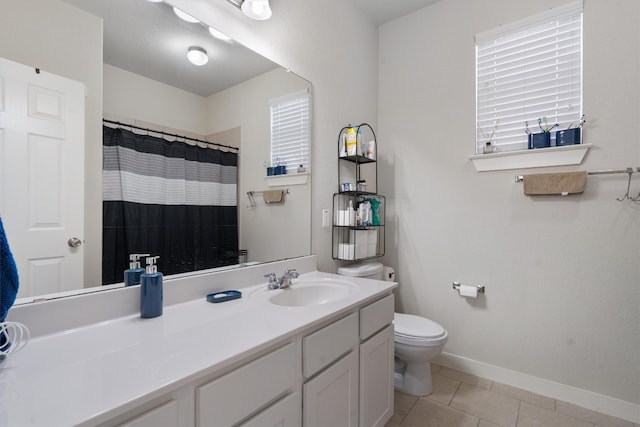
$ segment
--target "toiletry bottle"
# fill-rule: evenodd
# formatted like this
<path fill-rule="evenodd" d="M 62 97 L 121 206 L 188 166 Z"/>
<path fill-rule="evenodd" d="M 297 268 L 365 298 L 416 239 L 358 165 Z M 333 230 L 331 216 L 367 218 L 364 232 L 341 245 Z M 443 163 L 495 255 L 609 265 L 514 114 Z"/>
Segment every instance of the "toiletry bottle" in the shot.
<path fill-rule="evenodd" d="M 348 216 L 348 224 L 345 225 L 354 226 L 356 223 L 356 214 L 355 210 L 353 206 L 353 201 L 349 199 Z"/>
<path fill-rule="evenodd" d="M 362 212 L 361 222 L 361 226 L 362 226 L 366 227 L 370 225 L 371 207 L 371 206 L 368 200 L 365 200 L 361 205 L 363 209 Z"/>
<path fill-rule="evenodd" d="M 372 211 L 371 214 L 371 225 L 376 226 L 382 225 L 380 223 L 380 208 L 381 202 L 378 200 L 374 198 L 373 197 L 370 201 Z"/>
<path fill-rule="evenodd" d="M 363 147 L 362 136 L 361 128 L 359 127 L 357 128 L 356 145 L 356 151 L 357 155 L 362 155 L 366 151 Z"/>
<path fill-rule="evenodd" d="M 156 260 L 160 257 L 155 256 L 153 257 L 148 257 L 146 271 L 141 276 L 141 285 L 140 314 L 142 318 L 154 318 L 162 315 L 163 307 L 163 288 L 162 281 L 163 277 L 162 273 L 157 272 Z"/>
<path fill-rule="evenodd" d="M 483 154 L 491 154 L 494 152 L 494 148 L 491 141 L 487 141 L 489 142 L 486 142 L 484 147 L 483 148 Z"/>
<path fill-rule="evenodd" d="M 141 274 L 145 272 L 145 269 L 140 266 L 140 258 L 143 257 L 149 256 L 149 254 L 130 254 L 130 268 L 124 271 L 124 282 L 125 286 L 131 286 L 140 284 L 140 278 Z"/>
<path fill-rule="evenodd" d="M 346 132 L 346 146 L 347 156 L 355 156 L 357 153 L 357 128 L 353 127 L 349 127 Z"/>
<path fill-rule="evenodd" d="M 366 153 L 366 157 L 370 159 L 375 160 L 375 140 L 368 141 Z"/>
<path fill-rule="evenodd" d="M 346 131 L 341 134 L 341 138 L 340 149 L 339 157 L 346 157 L 347 155 L 347 147 L 346 149 L 347 143 L 347 133 Z"/>

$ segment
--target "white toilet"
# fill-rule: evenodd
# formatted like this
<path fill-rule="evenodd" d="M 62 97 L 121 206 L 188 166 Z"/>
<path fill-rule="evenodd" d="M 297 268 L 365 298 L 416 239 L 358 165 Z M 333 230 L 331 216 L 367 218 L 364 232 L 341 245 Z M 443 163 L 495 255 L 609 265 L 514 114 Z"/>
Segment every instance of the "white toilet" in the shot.
<path fill-rule="evenodd" d="M 432 390 L 432 381 L 430 365 L 430 361 L 440 354 L 448 338 L 447 331 L 439 324 L 423 317 L 408 314 L 394 313 L 395 368 L 394 379 L 396 390 L 412 395 L 423 396 L 431 394 Z M 385 266 L 378 262 L 368 262 L 366 263 L 358 263 L 338 268 L 337 273 L 341 275 L 379 280 L 393 280 L 393 277 L 384 277 Z M 387 275 L 393 276 L 392 272 Z"/>

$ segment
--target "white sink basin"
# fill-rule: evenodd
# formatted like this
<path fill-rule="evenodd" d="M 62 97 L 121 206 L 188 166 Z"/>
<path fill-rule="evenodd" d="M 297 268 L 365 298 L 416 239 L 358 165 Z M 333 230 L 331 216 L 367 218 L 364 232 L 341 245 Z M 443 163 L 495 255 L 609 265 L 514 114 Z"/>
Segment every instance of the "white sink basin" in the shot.
<path fill-rule="evenodd" d="M 318 305 L 328 303 L 348 297 L 357 291 L 357 287 L 352 283 L 335 279 L 325 278 L 294 279 L 292 286 L 288 288 L 276 290 L 265 290 L 270 302 L 276 305 L 293 307 L 310 306 Z"/>

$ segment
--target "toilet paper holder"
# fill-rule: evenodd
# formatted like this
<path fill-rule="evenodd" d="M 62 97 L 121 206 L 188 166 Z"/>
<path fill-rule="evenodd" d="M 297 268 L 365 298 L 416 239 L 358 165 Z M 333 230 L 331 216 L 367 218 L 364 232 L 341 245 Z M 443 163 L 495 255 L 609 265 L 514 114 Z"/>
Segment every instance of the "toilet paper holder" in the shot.
<path fill-rule="evenodd" d="M 485 292 L 485 286 L 483 285 L 477 285 L 477 292 L 480 293 L 484 294 Z M 456 282 L 454 281 L 452 285 L 453 289 L 459 291 L 461 285 L 460 282 Z"/>

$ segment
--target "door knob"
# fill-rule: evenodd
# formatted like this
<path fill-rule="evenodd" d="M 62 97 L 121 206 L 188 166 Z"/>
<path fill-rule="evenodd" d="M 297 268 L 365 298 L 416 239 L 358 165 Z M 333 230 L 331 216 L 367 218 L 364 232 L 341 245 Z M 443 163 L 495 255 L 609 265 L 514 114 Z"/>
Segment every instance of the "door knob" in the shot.
<path fill-rule="evenodd" d="M 75 237 L 73 237 L 68 240 L 68 246 L 72 248 L 76 248 L 80 246 L 82 244 L 82 240 L 79 239 Z"/>

